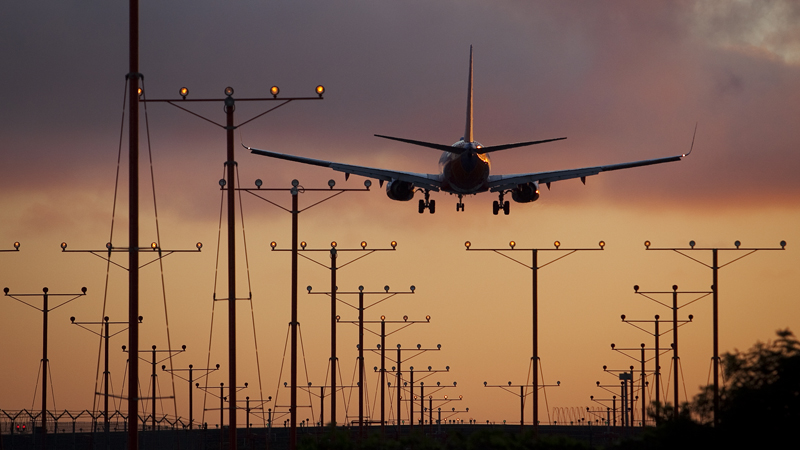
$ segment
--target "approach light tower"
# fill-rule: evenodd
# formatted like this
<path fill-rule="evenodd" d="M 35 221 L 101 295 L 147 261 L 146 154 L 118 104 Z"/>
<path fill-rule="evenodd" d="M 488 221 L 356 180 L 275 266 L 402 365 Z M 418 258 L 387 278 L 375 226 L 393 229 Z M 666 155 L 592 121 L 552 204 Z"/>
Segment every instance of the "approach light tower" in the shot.
<path fill-rule="evenodd" d="M 204 120 L 225 130 L 227 149 L 225 166 L 226 170 L 226 178 L 220 181 L 221 189 L 226 190 L 227 216 L 228 280 L 228 318 L 229 386 L 236 386 L 237 369 L 236 356 L 236 251 L 235 228 L 236 224 L 235 197 L 236 163 L 234 155 L 234 131 L 239 128 L 268 113 L 295 100 L 322 100 L 325 90 L 321 84 L 315 88 L 316 97 L 278 97 L 280 90 L 277 86 L 272 86 L 269 91 L 272 97 L 234 98 L 234 90 L 231 86 L 224 88 L 224 98 L 212 98 L 188 99 L 189 89 L 182 86 L 178 92 L 182 99 L 163 99 L 141 100 L 145 102 L 166 103 Z M 279 101 L 278 105 L 268 109 L 240 123 L 235 124 L 234 113 L 237 102 L 262 102 L 265 101 Z M 225 124 L 218 123 L 182 106 L 192 103 L 222 103 L 226 118 Z M 229 403 L 229 450 L 236 450 L 237 406 L 236 389 L 231 389 Z"/>

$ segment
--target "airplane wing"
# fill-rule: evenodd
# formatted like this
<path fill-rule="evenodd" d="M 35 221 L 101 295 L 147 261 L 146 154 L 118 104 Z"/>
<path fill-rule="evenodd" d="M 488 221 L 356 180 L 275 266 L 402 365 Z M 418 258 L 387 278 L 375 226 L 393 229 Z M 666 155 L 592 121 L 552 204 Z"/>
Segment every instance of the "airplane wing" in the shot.
<path fill-rule="evenodd" d="M 681 160 L 686 154 L 676 156 L 616 164 L 556 171 L 521 174 L 495 175 L 489 177 L 488 181 L 489 191 L 496 192 L 512 189 L 520 184 L 532 182 L 544 183 L 548 185 L 552 182 L 569 179 L 580 178 L 584 183 L 586 177 L 599 174 L 601 172 L 658 164 Z"/>
<path fill-rule="evenodd" d="M 440 180 L 438 174 L 423 174 L 410 172 L 396 171 L 360 166 L 339 163 L 285 154 L 265 150 L 261 150 L 242 145 L 247 149 L 256 154 L 273 158 L 330 168 L 336 171 L 345 173 L 346 177 L 353 174 L 379 180 L 382 182 L 387 181 L 398 180 L 412 183 L 414 186 L 433 191 L 439 191 L 441 186 Z"/>

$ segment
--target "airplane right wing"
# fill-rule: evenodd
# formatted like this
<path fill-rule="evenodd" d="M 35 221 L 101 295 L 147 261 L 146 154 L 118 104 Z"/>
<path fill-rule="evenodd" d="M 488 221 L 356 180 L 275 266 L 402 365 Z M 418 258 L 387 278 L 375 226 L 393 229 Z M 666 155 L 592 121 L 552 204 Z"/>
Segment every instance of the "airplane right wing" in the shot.
<path fill-rule="evenodd" d="M 439 191 L 441 186 L 440 180 L 438 174 L 424 174 L 409 172 L 388 170 L 363 166 L 344 164 L 328 161 L 285 154 L 264 150 L 255 149 L 241 144 L 247 149 L 256 154 L 273 158 L 330 168 L 336 171 L 345 173 L 346 177 L 353 174 L 379 180 L 382 184 L 383 181 L 389 181 L 398 180 L 410 183 L 417 187 L 433 191 Z"/>
<path fill-rule="evenodd" d="M 519 185 L 533 182 L 549 184 L 556 181 L 569 179 L 580 178 L 584 181 L 587 176 L 597 175 L 602 172 L 657 164 L 681 160 L 686 154 L 674 156 L 647 160 L 616 164 L 581 168 L 556 171 L 521 174 L 497 175 L 489 177 L 488 183 L 490 192 L 498 192 L 514 188 Z"/>

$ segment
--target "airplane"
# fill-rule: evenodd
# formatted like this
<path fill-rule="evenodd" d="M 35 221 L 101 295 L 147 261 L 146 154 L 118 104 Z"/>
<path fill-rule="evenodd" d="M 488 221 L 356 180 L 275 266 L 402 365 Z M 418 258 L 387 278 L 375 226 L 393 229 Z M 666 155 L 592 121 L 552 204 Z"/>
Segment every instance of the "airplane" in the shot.
<path fill-rule="evenodd" d="M 385 181 L 387 197 L 397 201 L 411 201 L 417 192 L 422 191 L 424 198 L 419 200 L 419 214 L 428 209 L 431 214 L 435 213 L 435 200 L 430 199 L 430 191 L 440 191 L 459 196 L 456 211 L 464 211 L 463 196 L 487 192 L 498 193 L 500 199 L 493 202 L 493 214 L 497 216 L 501 209 L 506 216 L 510 211 L 510 206 L 504 195 L 511 193 L 512 200 L 519 203 L 529 203 L 537 200 L 540 195 L 539 185 L 543 183 L 550 189 L 551 182 L 579 178 L 585 185 L 586 177 L 609 171 L 679 161 L 690 153 L 694 143 L 694 134 L 689 153 L 667 157 L 616 164 L 554 171 L 499 175 L 490 175 L 491 162 L 488 153 L 515 148 L 562 140 L 566 137 L 491 146 L 486 147 L 473 139 L 473 51 L 470 45 L 469 75 L 465 133 L 460 140 L 450 146 L 446 145 L 375 134 L 374 136 L 443 151 L 439 161 L 439 174 L 429 174 L 390 170 L 346 164 L 285 154 L 243 146 L 255 154 L 312 165 L 327 167 L 345 174 L 345 180 L 352 174 L 377 179 L 382 187 Z"/>

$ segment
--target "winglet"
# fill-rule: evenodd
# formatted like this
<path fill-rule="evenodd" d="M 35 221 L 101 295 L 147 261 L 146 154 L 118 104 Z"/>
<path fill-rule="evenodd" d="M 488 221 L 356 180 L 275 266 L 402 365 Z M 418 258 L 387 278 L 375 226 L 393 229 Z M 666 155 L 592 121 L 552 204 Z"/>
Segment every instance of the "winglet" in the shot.
<path fill-rule="evenodd" d="M 696 123 L 689 152 L 682 155 L 682 157 L 686 157 L 687 156 L 692 152 L 696 134 L 697 126 L 697 121 Z"/>
<path fill-rule="evenodd" d="M 468 99 L 466 117 L 466 122 L 464 138 L 463 138 L 465 142 L 473 142 L 473 128 L 472 130 L 473 122 L 473 55 L 472 44 L 470 50 L 469 78 L 468 85 Z"/>

